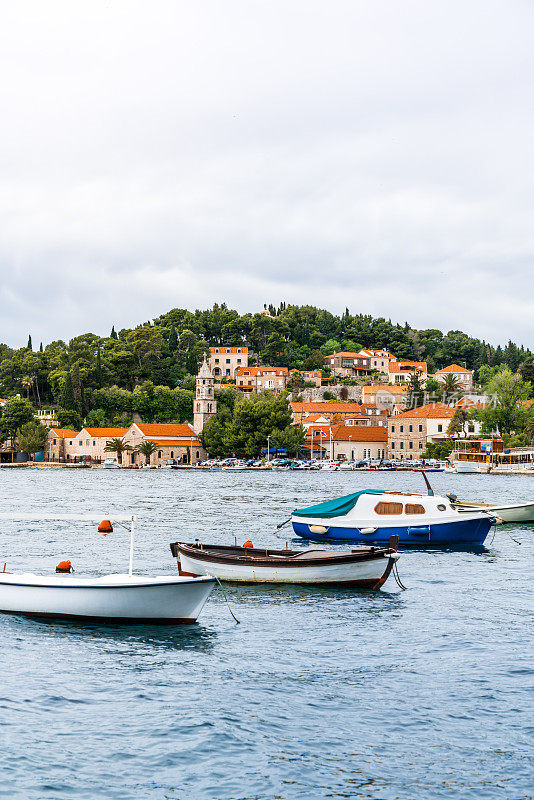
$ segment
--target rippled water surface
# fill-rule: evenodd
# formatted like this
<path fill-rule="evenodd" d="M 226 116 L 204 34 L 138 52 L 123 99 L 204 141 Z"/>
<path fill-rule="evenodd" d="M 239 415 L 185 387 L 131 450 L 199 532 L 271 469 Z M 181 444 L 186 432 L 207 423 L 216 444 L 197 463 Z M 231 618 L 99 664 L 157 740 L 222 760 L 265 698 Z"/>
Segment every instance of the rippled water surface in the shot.
<path fill-rule="evenodd" d="M 296 588 L 232 587 L 226 591 L 241 625 L 233 623 L 219 589 L 213 593 L 196 625 L 180 627 L 110 627 L 39 621 L 0 615 L 0 798 L 211 798 L 218 799 L 371 798 L 375 800 L 413 800 L 417 798 L 532 798 L 532 602 L 534 526 L 505 526 L 481 552 L 403 552 L 398 568 L 407 591 L 401 592 L 391 578 L 380 593 Z M 422 476 L 409 473 L 216 473 L 30 469 L 0 471 L 3 511 L 62 512 L 127 510 L 139 514 L 134 568 L 143 573 L 172 574 L 176 569 L 168 547 L 170 540 L 196 538 L 226 544 L 251 538 L 254 543 L 276 546 L 275 527 L 295 508 L 370 486 L 421 491 Z M 58 560 L 69 558 L 81 574 L 126 571 L 129 538 L 119 530 L 105 538 L 91 524 L 2 522 L 0 560 L 8 569 L 52 573 Z M 436 490 L 455 492 L 464 499 L 534 500 L 534 477 L 432 475 Z"/>

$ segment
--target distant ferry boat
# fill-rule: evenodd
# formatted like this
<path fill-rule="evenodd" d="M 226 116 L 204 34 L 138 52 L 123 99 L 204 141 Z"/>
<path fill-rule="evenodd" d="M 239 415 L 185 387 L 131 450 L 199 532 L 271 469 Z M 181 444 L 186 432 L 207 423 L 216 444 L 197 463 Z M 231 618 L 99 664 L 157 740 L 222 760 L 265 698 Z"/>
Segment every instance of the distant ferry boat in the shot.
<path fill-rule="evenodd" d="M 479 440 L 467 440 L 460 442 L 456 442 L 455 449 L 451 454 L 450 459 L 453 470 L 459 473 L 486 473 L 494 471 L 505 472 L 534 472 L 534 447 L 527 447 L 505 448 L 501 439 L 481 439 Z"/>

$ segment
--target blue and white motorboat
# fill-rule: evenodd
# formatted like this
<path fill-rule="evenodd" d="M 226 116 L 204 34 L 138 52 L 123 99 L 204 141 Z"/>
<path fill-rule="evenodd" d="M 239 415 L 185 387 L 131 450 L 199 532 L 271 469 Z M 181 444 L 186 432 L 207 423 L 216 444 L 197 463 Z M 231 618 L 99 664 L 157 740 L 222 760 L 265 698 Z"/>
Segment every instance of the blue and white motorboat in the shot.
<path fill-rule="evenodd" d="M 475 510 L 471 513 L 460 512 L 447 497 L 367 489 L 337 499 L 294 511 L 291 520 L 294 532 L 306 540 L 368 543 L 386 545 L 391 535 L 398 535 L 400 545 L 423 547 L 478 546 L 483 544 L 491 528 L 497 521 L 497 517 L 490 511 Z"/>

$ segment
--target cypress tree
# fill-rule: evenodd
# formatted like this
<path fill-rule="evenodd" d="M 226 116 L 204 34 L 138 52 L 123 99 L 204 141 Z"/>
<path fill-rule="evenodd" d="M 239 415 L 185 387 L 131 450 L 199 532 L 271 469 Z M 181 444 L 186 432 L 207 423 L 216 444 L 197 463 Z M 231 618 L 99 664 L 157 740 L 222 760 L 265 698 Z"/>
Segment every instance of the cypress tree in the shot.
<path fill-rule="evenodd" d="M 101 359 L 101 354 L 100 347 L 97 348 L 96 365 L 96 375 L 95 375 L 98 388 L 101 388 L 103 383 L 103 379 Z"/>
<path fill-rule="evenodd" d="M 175 327 L 174 325 L 171 325 L 168 342 L 169 349 L 172 353 L 177 349 L 178 345 L 178 339 Z"/>
<path fill-rule="evenodd" d="M 118 336 L 115 330 L 114 326 L 112 326 L 112 329 L 110 334 L 110 338 L 117 340 L 118 338 Z"/>
<path fill-rule="evenodd" d="M 41 341 L 40 346 L 40 348 L 39 349 L 42 354 L 43 350 L 43 344 Z"/>
<path fill-rule="evenodd" d="M 76 408 L 73 385 L 72 376 L 69 370 L 62 385 L 60 395 L 60 404 L 63 409 L 68 410 L 75 410 Z"/>
<path fill-rule="evenodd" d="M 32 350 L 32 342 L 31 335 L 29 335 L 28 339 L 27 348 L 28 350 Z"/>

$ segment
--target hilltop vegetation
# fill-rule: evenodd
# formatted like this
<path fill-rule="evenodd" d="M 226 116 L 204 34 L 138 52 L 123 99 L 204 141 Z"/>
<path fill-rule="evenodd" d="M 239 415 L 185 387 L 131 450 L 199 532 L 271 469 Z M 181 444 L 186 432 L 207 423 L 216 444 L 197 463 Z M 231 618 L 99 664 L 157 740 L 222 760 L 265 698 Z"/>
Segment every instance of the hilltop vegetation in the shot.
<path fill-rule="evenodd" d="M 489 380 L 499 366 L 505 364 L 514 372 L 521 369 L 529 379 L 534 368 L 531 352 L 512 343 L 495 348 L 460 331 L 419 330 L 369 315 L 351 315 L 347 309 L 341 316 L 311 306 L 293 306 L 282 303 L 279 308 L 269 307 L 269 315 L 259 313 L 242 315 L 222 304 L 207 310 L 174 309 L 150 322 L 116 332 L 114 327 L 106 338 L 87 332 L 66 342 L 58 340 L 34 351 L 30 336 L 27 346 L 15 349 L 0 343 L 0 396 L 9 397 L 19 393 L 37 405 L 55 404 L 62 409 L 61 423 L 77 428 L 83 416 L 93 425 L 128 419 L 137 411 L 145 421 L 186 420 L 192 417 L 193 376 L 210 345 L 248 345 L 252 358 L 264 363 L 298 369 L 322 368 L 324 356 L 336 350 L 357 350 L 363 347 L 388 348 L 399 358 L 428 361 L 430 371 L 457 362 L 475 370 Z"/>

